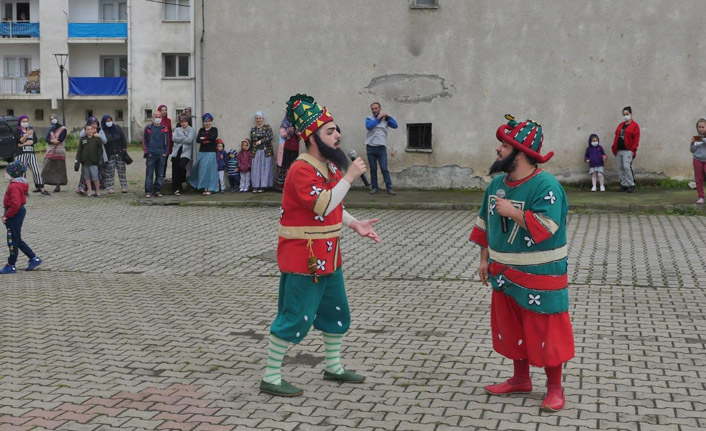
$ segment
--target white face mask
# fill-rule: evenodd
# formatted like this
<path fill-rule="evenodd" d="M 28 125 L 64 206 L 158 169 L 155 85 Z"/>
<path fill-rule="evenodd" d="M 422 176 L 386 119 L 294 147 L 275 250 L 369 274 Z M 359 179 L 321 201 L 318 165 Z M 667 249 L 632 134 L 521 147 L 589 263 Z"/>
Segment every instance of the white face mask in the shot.
<path fill-rule="evenodd" d="M 597 141 L 593 141 L 592 140 L 591 145 L 594 147 L 598 146 L 599 142 Z"/>
<path fill-rule="evenodd" d="M 625 121 L 630 121 L 631 119 L 631 115 L 627 114 L 629 115 L 625 115 L 624 117 Z"/>
<path fill-rule="evenodd" d="M 58 123 L 58 120 L 56 119 L 52 119 L 51 122 L 51 124 L 55 124 L 54 125 Z"/>
<path fill-rule="evenodd" d="M 108 121 L 107 123 L 106 121 L 106 127 L 111 127 L 113 126 L 113 122 L 112 121 Z"/>
<path fill-rule="evenodd" d="M 162 118 L 154 118 L 154 124 L 156 125 L 160 125 L 162 120 Z"/>
<path fill-rule="evenodd" d="M 27 122 L 21 122 L 21 127 L 25 128 L 29 127 L 29 123 Z"/>

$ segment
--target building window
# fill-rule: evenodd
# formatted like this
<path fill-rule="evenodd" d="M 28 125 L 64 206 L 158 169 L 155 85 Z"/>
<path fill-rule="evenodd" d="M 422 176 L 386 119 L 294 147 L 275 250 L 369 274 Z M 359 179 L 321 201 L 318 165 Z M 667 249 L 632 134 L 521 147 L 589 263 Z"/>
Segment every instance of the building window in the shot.
<path fill-rule="evenodd" d="M 36 109 L 34 113 L 35 120 L 39 120 L 40 121 L 44 119 L 44 113 L 43 109 Z"/>
<path fill-rule="evenodd" d="M 416 123 L 412 124 L 407 124 L 407 131 L 408 143 L 407 150 L 412 151 L 420 151 L 424 152 L 432 150 L 432 123 Z"/>
<path fill-rule="evenodd" d="M 179 120 L 184 111 L 183 109 L 176 109 L 176 114 L 177 124 Z"/>
<path fill-rule="evenodd" d="M 116 110 L 115 112 L 115 116 L 114 120 L 117 121 L 123 121 L 124 119 L 124 117 L 123 110 Z"/>
<path fill-rule="evenodd" d="M 144 119 L 147 120 L 151 120 L 153 117 L 153 110 L 151 109 L 145 109 L 144 112 Z"/>
<path fill-rule="evenodd" d="M 413 8 L 438 8 L 438 0 L 411 0 L 410 7 Z"/>
<path fill-rule="evenodd" d="M 165 3 L 164 7 L 165 13 L 165 21 L 190 21 L 190 0 L 172 0 Z"/>
<path fill-rule="evenodd" d="M 189 54 L 164 54 L 164 77 L 189 77 Z"/>
<path fill-rule="evenodd" d="M 101 56 L 101 68 L 100 72 L 102 77 L 127 77 L 127 56 Z"/>
<path fill-rule="evenodd" d="M 101 21 L 108 22 L 127 22 L 127 2 L 124 0 L 101 0 L 100 5 L 100 15 Z"/>
<path fill-rule="evenodd" d="M 14 109 L 7 109 L 6 113 L 8 117 L 9 116 L 14 117 Z"/>
<path fill-rule="evenodd" d="M 93 111 L 92 109 L 87 109 L 85 112 L 85 117 L 87 122 L 90 117 L 94 116 Z"/>
<path fill-rule="evenodd" d="M 4 56 L 3 65 L 3 71 L 5 77 L 26 77 L 29 75 L 31 68 L 31 57 Z"/>
<path fill-rule="evenodd" d="M 2 21 L 14 21 L 23 22 L 30 21 L 30 2 L 3 2 L 2 15 Z"/>

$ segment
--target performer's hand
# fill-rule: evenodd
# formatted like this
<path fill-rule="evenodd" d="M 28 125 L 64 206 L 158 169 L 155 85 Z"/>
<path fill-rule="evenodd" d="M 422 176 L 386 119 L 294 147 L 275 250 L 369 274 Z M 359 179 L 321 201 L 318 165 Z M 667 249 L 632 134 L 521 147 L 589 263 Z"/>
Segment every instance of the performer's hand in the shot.
<path fill-rule="evenodd" d="M 366 237 L 370 238 L 378 243 L 381 243 L 381 239 L 378 235 L 374 230 L 372 226 L 373 224 L 378 222 L 380 218 L 371 219 L 353 222 L 350 226 L 353 230 L 357 232 L 361 237 Z"/>
<path fill-rule="evenodd" d="M 503 198 L 497 198 L 497 196 L 495 200 L 496 204 L 496 209 L 500 216 L 512 218 L 516 211 L 520 211 L 508 200 Z"/>
<path fill-rule="evenodd" d="M 351 184 L 366 172 L 367 172 L 367 168 L 362 158 L 358 157 L 350 164 L 344 178 L 349 184 Z"/>
<path fill-rule="evenodd" d="M 488 261 L 484 261 L 482 259 L 479 265 L 479 270 L 478 270 L 481 281 L 484 286 L 488 286 L 488 275 L 489 265 Z"/>

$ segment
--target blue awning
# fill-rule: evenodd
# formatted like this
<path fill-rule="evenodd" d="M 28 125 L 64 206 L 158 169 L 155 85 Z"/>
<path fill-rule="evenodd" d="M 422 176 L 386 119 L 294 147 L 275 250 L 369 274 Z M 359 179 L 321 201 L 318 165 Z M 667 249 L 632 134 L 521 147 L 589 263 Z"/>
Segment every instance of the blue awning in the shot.
<path fill-rule="evenodd" d="M 127 23 L 113 22 L 98 22 L 94 23 L 68 23 L 68 37 L 73 38 L 127 38 Z"/>
<path fill-rule="evenodd" d="M 74 95 L 127 95 L 127 77 L 69 77 L 69 94 Z"/>

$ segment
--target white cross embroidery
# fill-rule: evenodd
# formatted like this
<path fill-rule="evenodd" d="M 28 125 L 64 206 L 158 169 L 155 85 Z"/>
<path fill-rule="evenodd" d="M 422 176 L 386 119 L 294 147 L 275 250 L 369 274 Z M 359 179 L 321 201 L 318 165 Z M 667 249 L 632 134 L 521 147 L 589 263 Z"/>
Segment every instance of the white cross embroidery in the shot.
<path fill-rule="evenodd" d="M 503 286 L 505 283 L 505 281 L 502 276 L 499 276 L 496 280 L 497 283 L 499 287 Z"/>
<path fill-rule="evenodd" d="M 314 218 L 314 220 L 322 222 L 324 222 L 324 217 L 319 215 L 316 215 Z"/>
<path fill-rule="evenodd" d="M 330 163 L 329 162 L 329 167 L 331 171 L 332 171 L 335 175 L 337 171 L 337 167 L 334 164 Z"/>
<path fill-rule="evenodd" d="M 283 207 L 280 207 L 280 218 L 283 218 L 284 212 L 285 212 Z"/>
<path fill-rule="evenodd" d="M 317 270 L 324 271 L 325 271 L 325 268 L 326 260 L 321 260 L 317 259 Z"/>
<path fill-rule="evenodd" d="M 556 200 L 556 196 L 552 193 L 554 192 L 550 190 L 547 196 L 544 196 L 544 200 L 549 200 L 552 205 L 554 204 Z"/>
<path fill-rule="evenodd" d="M 331 252 L 332 251 L 333 243 L 332 241 L 326 241 L 327 249 L 328 252 Z"/>
<path fill-rule="evenodd" d="M 524 239 L 527 243 L 527 247 L 529 247 L 535 244 L 534 240 L 531 237 L 525 236 Z"/>
<path fill-rule="evenodd" d="M 531 305 L 535 304 L 538 306 L 542 305 L 541 304 L 540 300 L 541 296 L 540 294 L 535 295 L 531 294 L 529 294 L 529 300 L 528 304 Z"/>
<path fill-rule="evenodd" d="M 494 215 L 494 211 L 496 207 L 496 205 L 493 201 L 493 204 L 492 202 L 489 208 L 489 213 L 492 215 Z"/>
<path fill-rule="evenodd" d="M 323 179 L 323 177 L 320 172 L 316 171 L 317 176 L 322 177 Z"/>
<path fill-rule="evenodd" d="M 314 185 L 312 185 L 312 190 L 310 193 L 311 196 L 318 195 L 320 194 L 323 189 L 321 188 L 319 188 Z"/>

